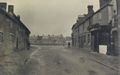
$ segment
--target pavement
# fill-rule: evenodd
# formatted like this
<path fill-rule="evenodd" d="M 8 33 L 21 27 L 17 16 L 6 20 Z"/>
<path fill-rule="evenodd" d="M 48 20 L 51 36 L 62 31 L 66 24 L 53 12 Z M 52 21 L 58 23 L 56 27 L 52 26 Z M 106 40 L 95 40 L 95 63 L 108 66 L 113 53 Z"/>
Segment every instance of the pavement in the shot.
<path fill-rule="evenodd" d="M 102 54 L 95 52 L 91 51 L 93 50 L 82 49 L 76 48 L 73 48 L 69 50 L 72 50 L 72 53 L 78 53 L 79 54 L 81 52 L 87 54 L 87 58 L 88 56 L 90 60 L 91 58 L 91 60 L 99 63 L 114 70 L 118 71 L 120 66 L 120 62 L 119 64 L 120 60 L 119 62 L 119 56 L 114 56 Z"/>
<path fill-rule="evenodd" d="M 28 60 L 27 58 L 23 67 L 23 74 L 21 75 L 120 75 L 118 74 L 119 70 L 119 65 L 118 58 L 113 56 L 109 56 L 100 54 L 87 51 L 78 49 L 70 48 L 66 48 L 62 46 L 41 46 L 35 45 L 36 49 L 30 54 Z"/>

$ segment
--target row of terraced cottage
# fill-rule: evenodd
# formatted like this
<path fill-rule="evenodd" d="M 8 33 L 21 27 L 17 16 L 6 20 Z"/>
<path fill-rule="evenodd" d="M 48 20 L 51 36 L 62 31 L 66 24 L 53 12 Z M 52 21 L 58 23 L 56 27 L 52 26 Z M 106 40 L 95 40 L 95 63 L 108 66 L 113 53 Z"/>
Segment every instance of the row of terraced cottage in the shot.
<path fill-rule="evenodd" d="M 78 18 L 76 22 L 73 26 L 72 29 L 72 43 L 73 47 L 77 47 L 87 49 L 92 50 L 96 52 L 99 52 L 99 49 L 100 45 L 106 45 L 107 47 L 107 54 L 110 55 L 118 55 L 119 53 L 119 47 L 120 49 L 119 45 L 118 32 L 119 34 L 118 29 L 119 31 L 118 22 L 118 10 L 119 12 L 118 8 L 120 7 L 120 0 L 99 0 L 100 4 L 100 9 L 95 12 L 94 13 L 93 7 L 92 5 L 88 5 L 88 14 L 78 16 Z"/>
<path fill-rule="evenodd" d="M 7 7 L 7 3 L 2 3 L 4 2 L 0 3 L 0 55 L 4 55 L 9 54 L 12 52 L 21 50 L 25 50 L 26 48 L 26 50 L 30 48 L 29 37 L 30 32 L 28 28 L 24 25 L 20 19 L 20 16 L 16 16 L 14 12 L 14 6 L 12 5 L 8 5 L 8 8 Z M 8 11 L 6 10 L 8 9 Z"/>

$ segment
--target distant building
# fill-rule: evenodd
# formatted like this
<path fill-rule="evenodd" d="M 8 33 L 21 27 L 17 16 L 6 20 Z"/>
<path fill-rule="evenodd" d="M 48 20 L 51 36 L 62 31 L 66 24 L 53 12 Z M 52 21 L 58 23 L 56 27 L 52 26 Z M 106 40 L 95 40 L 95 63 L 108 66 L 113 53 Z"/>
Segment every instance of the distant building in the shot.
<path fill-rule="evenodd" d="M 65 38 L 61 35 L 45 35 L 39 36 L 40 35 L 36 36 L 31 36 L 30 40 L 31 42 L 31 44 L 44 45 L 64 45 L 65 43 Z"/>
<path fill-rule="evenodd" d="M 74 47 L 85 48 L 90 49 L 96 52 L 99 52 L 99 45 L 106 45 L 107 47 L 107 54 L 112 55 L 118 55 L 118 26 L 117 9 L 117 4 L 116 0 L 100 0 L 100 9 L 95 12 L 93 10 L 93 6 L 91 5 L 88 6 L 88 14 L 81 16 L 79 16 L 77 22 L 73 25 L 72 30 L 72 44 Z"/>
<path fill-rule="evenodd" d="M 22 50 L 27 49 L 29 49 L 30 48 L 29 37 L 30 32 L 28 28 L 21 22 L 20 17 L 21 16 L 16 16 L 14 13 L 14 6 L 12 5 L 8 5 L 8 11 L 6 11 L 7 5 L 7 3 L 0 3 L 0 54 L 8 54 L 14 51 Z"/>

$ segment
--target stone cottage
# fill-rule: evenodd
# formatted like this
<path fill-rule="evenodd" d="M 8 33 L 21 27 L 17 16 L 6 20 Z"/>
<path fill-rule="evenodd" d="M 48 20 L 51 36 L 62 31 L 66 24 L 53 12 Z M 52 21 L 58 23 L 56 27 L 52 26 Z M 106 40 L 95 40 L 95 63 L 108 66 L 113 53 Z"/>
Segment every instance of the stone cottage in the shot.
<path fill-rule="evenodd" d="M 29 38 L 30 32 L 28 28 L 24 25 L 20 19 L 20 16 L 16 16 L 14 12 L 14 6 L 12 5 L 8 5 L 8 11 L 6 10 L 7 6 L 7 3 L 0 3 L 0 53 L 1 55 L 8 54 L 14 51 L 16 51 L 28 49 L 30 48 Z"/>

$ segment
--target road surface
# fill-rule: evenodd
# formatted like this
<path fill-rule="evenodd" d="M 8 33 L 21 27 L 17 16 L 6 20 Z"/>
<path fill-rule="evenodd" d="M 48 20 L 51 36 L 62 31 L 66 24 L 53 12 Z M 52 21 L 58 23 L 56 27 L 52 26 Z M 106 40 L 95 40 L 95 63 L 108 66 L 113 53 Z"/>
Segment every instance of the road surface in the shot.
<path fill-rule="evenodd" d="M 93 58 L 90 54 L 83 51 L 73 51 L 73 49 L 65 48 L 62 46 L 36 46 L 38 45 L 35 46 L 37 49 L 33 51 L 30 55 L 28 59 L 26 59 L 24 67 L 24 72 L 23 70 L 24 75 L 117 75 L 118 71 L 115 69 L 109 66 L 95 60 L 93 59 L 97 59 L 93 56 Z"/>

